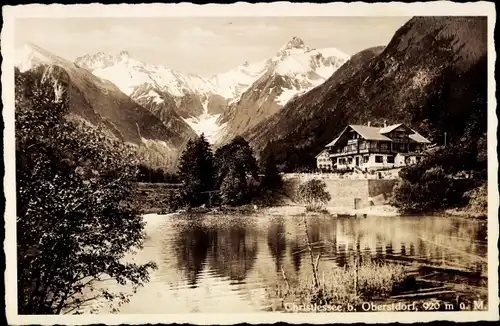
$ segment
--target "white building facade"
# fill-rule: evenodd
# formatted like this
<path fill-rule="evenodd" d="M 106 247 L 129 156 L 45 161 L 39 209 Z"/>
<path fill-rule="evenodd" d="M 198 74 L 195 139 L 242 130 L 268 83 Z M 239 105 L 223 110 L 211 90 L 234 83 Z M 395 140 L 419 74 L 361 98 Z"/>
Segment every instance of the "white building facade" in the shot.
<path fill-rule="evenodd" d="M 317 166 L 318 169 L 323 170 L 332 170 L 333 166 L 333 165 L 332 161 L 330 157 L 330 153 L 325 149 L 316 156 Z"/>
<path fill-rule="evenodd" d="M 418 163 L 423 157 L 427 148 L 430 144 L 430 141 L 402 123 L 389 126 L 381 127 L 376 127 L 360 125 L 349 125 L 330 143 L 326 145 L 332 164 L 332 168 L 340 169 L 355 168 L 365 171 L 371 171 L 381 169 L 400 167 Z"/>

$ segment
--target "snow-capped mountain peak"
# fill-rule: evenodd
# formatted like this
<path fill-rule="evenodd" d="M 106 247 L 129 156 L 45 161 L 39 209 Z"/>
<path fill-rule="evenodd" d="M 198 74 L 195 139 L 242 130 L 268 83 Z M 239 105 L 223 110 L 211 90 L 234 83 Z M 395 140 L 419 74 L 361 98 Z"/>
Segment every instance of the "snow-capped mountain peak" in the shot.
<path fill-rule="evenodd" d="M 59 57 L 41 48 L 34 44 L 30 43 L 26 43 L 26 44 L 16 50 L 16 59 L 15 66 L 22 72 L 29 70 L 41 64 L 49 64 L 57 62 L 61 60 Z"/>
<path fill-rule="evenodd" d="M 269 59 L 256 62 L 251 62 L 245 61 L 242 65 L 224 73 L 218 74 L 212 77 L 210 81 L 215 87 L 218 93 L 234 102 L 239 100 L 239 96 L 249 88 L 253 83 L 266 74 L 288 76 L 294 78 L 298 75 L 305 75 L 300 79 L 304 79 L 306 75 L 317 80 L 314 82 L 307 82 L 315 85 L 320 81 L 324 80 L 330 76 L 336 68 L 349 59 L 349 56 L 334 48 L 316 50 L 306 45 L 300 37 L 294 36 Z"/>
<path fill-rule="evenodd" d="M 243 134 L 256 124 L 277 112 L 289 101 L 296 96 L 301 95 L 324 82 L 342 65 L 348 60 L 349 56 L 334 48 L 322 49 L 315 49 L 308 46 L 298 37 L 294 37 L 279 49 L 275 55 L 267 60 L 254 64 L 246 64 L 225 74 L 218 75 L 214 82 L 219 87 L 225 85 L 220 82 L 226 82 L 226 89 L 234 91 L 235 96 L 229 103 L 228 108 L 220 118 L 218 123 L 225 123 L 224 131 L 227 135 L 221 138 L 221 142 L 227 141 L 235 135 Z"/>
<path fill-rule="evenodd" d="M 308 50 L 309 48 L 304 42 L 301 38 L 294 36 L 290 41 L 282 47 L 281 48 L 279 51 L 280 52 L 288 50 L 300 50 L 300 49 L 304 50 Z"/>
<path fill-rule="evenodd" d="M 124 59 L 126 59 L 130 58 L 130 55 L 128 51 L 124 50 L 120 51 L 117 55 L 117 58 L 122 60 Z"/>
<path fill-rule="evenodd" d="M 305 44 L 301 38 L 294 36 L 287 44 L 285 47 L 290 49 L 293 48 L 304 48 L 306 47 Z"/>
<path fill-rule="evenodd" d="M 149 64 L 137 59 L 133 58 L 128 51 L 123 50 L 115 55 L 105 54 L 101 52 L 93 54 L 87 54 L 74 60 L 76 64 L 89 70 L 95 75 L 101 78 L 106 79 L 114 83 L 127 95 L 131 95 L 136 87 L 145 84 L 151 85 L 174 96 L 183 96 L 187 93 L 194 93 L 205 94 L 213 91 L 213 85 L 199 76 L 178 72 L 164 65 Z"/>
<path fill-rule="evenodd" d="M 298 53 L 302 53 L 310 51 L 312 49 L 308 46 L 307 46 L 301 38 L 294 36 L 289 42 L 279 49 L 276 56 L 279 58 L 291 55 Z"/>
<path fill-rule="evenodd" d="M 93 71 L 97 69 L 103 69 L 114 65 L 118 63 L 123 61 L 127 61 L 130 59 L 130 55 L 128 51 L 123 50 L 115 55 L 106 53 L 100 51 L 93 54 L 86 54 L 80 57 L 76 58 L 75 64 L 90 71 Z"/>

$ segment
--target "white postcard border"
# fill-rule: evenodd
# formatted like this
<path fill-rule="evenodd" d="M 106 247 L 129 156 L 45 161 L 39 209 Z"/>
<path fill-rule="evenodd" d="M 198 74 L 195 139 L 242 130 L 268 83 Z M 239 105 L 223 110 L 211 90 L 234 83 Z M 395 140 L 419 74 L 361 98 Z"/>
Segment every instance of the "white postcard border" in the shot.
<path fill-rule="evenodd" d="M 496 12 L 494 2 L 455 3 L 447 1 L 437 1 L 422 3 L 403 3 L 397 2 L 369 4 L 360 2 L 320 4 L 279 2 L 264 4 L 250 4 L 246 3 L 194 5 L 189 3 L 173 4 L 143 4 L 131 5 L 127 4 L 107 5 L 98 4 L 78 5 L 63 5 L 59 4 L 45 5 L 36 4 L 15 6 L 6 6 L 2 7 L 4 23 L 1 34 L 2 64 L 2 91 L 4 130 L 4 160 L 5 164 L 4 191 L 6 202 L 4 219 L 6 232 L 4 247 L 6 258 L 5 287 L 6 291 L 6 313 L 9 324 L 89 324 L 100 323 L 111 324 L 182 323 L 205 324 L 264 323 L 284 322 L 291 323 L 307 323 L 398 322 L 405 323 L 441 320 L 456 321 L 498 320 L 498 247 L 498 169 L 496 132 L 498 125 L 496 110 L 494 68 L 496 57 L 493 35 L 496 19 Z M 488 22 L 488 207 L 488 292 L 489 310 L 484 312 L 376 312 L 296 314 L 290 313 L 214 314 L 116 315 L 46 316 L 21 316 L 17 314 L 16 236 L 15 206 L 16 196 L 15 184 L 14 103 L 14 25 L 15 19 L 42 17 L 58 18 L 81 17 L 104 17 L 124 17 L 235 16 L 488 16 Z"/>

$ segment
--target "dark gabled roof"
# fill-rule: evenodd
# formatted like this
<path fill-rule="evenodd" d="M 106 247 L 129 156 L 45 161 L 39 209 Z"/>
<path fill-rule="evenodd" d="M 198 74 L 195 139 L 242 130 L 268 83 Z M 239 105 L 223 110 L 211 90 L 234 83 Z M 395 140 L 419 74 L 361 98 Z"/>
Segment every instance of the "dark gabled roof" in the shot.
<path fill-rule="evenodd" d="M 388 141 L 392 141 L 391 139 L 380 133 L 381 128 L 379 127 L 375 127 L 360 125 L 349 125 L 349 127 L 355 131 L 363 137 L 364 139 L 369 140 L 377 140 Z"/>
<path fill-rule="evenodd" d="M 339 140 L 340 136 L 336 138 L 331 142 L 329 143 L 324 147 L 331 147 L 335 145 L 338 140 Z"/>
<path fill-rule="evenodd" d="M 379 130 L 379 133 L 384 134 L 388 133 L 398 128 L 399 127 L 405 125 L 402 123 L 398 123 L 400 124 L 396 124 L 384 127 Z"/>
<path fill-rule="evenodd" d="M 419 143 L 431 143 L 428 139 L 424 137 L 415 131 L 416 130 L 410 129 L 415 133 L 410 135 L 409 134 L 409 138 Z"/>
<path fill-rule="evenodd" d="M 332 141 L 324 147 L 331 147 L 335 145 L 343 134 L 350 128 L 367 140 L 392 141 L 389 137 L 385 136 L 384 133 L 388 133 L 402 126 L 404 126 L 408 129 L 414 133 L 409 135 L 409 138 L 419 143 L 430 143 L 430 141 L 418 133 L 414 130 L 407 127 L 402 123 L 401 123 L 381 128 L 362 125 L 349 125 Z"/>

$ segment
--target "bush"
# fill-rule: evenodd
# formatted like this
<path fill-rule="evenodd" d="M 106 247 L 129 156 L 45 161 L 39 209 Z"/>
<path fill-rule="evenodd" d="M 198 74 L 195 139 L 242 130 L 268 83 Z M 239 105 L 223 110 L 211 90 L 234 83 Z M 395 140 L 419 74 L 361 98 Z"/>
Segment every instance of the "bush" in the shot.
<path fill-rule="evenodd" d="M 464 194 L 465 199 L 469 202 L 468 209 L 474 211 L 478 213 L 487 214 L 488 208 L 488 195 L 487 186 L 488 185 L 484 184 L 479 187 L 473 189 L 469 191 Z"/>
<path fill-rule="evenodd" d="M 393 189 L 392 204 L 403 212 L 413 213 L 422 212 L 429 210 L 443 209 L 448 205 L 453 186 L 453 181 L 449 176 L 445 174 L 443 169 L 439 167 L 430 168 L 428 171 L 418 166 L 404 167 L 400 172 L 400 180 Z"/>
<path fill-rule="evenodd" d="M 452 207 L 458 207 L 466 205 L 468 199 L 463 195 L 474 186 L 474 181 L 466 179 L 456 179 L 444 169 L 440 166 L 431 166 L 427 163 L 402 168 L 399 174 L 400 179 L 393 189 L 391 204 L 396 207 L 402 212 L 409 213 L 419 213 L 429 211 L 443 210 Z"/>
<path fill-rule="evenodd" d="M 179 191 L 175 189 L 168 192 L 165 201 L 169 211 L 173 212 L 178 210 L 184 208 L 187 204 L 183 197 Z"/>
<path fill-rule="evenodd" d="M 322 180 L 313 179 L 301 184 L 297 190 L 297 200 L 305 205 L 307 211 L 321 211 L 324 205 L 331 199 L 331 195 L 325 190 L 326 185 Z"/>

